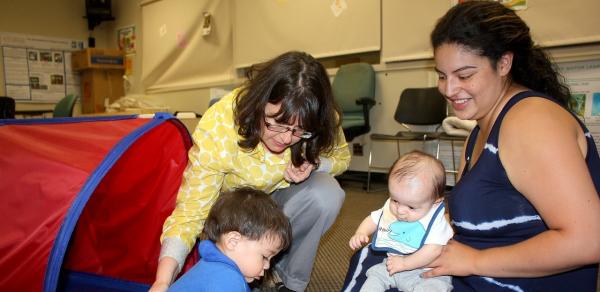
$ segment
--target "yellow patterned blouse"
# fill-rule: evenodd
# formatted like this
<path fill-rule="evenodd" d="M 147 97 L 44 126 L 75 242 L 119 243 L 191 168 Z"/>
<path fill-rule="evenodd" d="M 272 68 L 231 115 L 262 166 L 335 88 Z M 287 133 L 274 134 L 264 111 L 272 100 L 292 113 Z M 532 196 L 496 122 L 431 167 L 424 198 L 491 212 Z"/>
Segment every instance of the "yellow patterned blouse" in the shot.
<path fill-rule="evenodd" d="M 242 186 L 249 186 L 270 193 L 278 189 L 289 187 L 289 183 L 284 180 L 284 172 L 291 157 L 289 148 L 281 155 L 275 155 L 266 150 L 261 143 L 251 152 L 244 151 L 237 144 L 239 137 L 234 125 L 233 104 L 239 89 L 227 95 L 208 109 L 202 117 L 193 134 L 194 145 L 189 152 L 189 160 L 178 195 L 175 209 L 165 222 L 161 242 L 168 238 L 176 238 L 182 241 L 186 246 L 189 253 L 201 231 L 210 208 L 216 199 L 221 189 L 228 190 Z M 340 127 L 337 144 L 332 152 L 322 156 L 319 171 L 327 171 L 334 175 L 340 174 L 347 169 L 350 161 L 350 152 Z"/>

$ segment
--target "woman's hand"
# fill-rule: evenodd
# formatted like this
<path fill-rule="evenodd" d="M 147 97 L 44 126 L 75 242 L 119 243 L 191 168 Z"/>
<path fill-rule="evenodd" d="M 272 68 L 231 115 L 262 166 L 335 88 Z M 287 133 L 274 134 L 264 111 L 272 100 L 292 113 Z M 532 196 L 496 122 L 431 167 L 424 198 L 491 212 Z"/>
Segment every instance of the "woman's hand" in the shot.
<path fill-rule="evenodd" d="M 303 164 L 298 167 L 296 167 L 290 162 L 287 167 L 285 171 L 284 176 L 285 180 L 291 183 L 299 183 L 307 179 L 310 174 L 313 170 L 315 166 L 307 161 L 306 160 Z"/>
<path fill-rule="evenodd" d="M 167 291 L 174 278 L 176 275 L 176 271 L 178 267 L 177 261 L 173 258 L 169 256 L 165 256 L 160 259 L 158 264 L 156 278 L 154 282 L 148 292 L 163 292 Z"/>
<path fill-rule="evenodd" d="M 350 246 L 352 250 L 355 250 L 362 247 L 363 245 L 369 241 L 369 239 L 368 235 L 362 233 L 356 232 L 351 238 L 349 242 L 349 246 Z"/>
<path fill-rule="evenodd" d="M 461 276 L 466 276 L 474 274 L 476 259 L 480 251 L 463 244 L 454 240 L 450 240 L 443 248 L 440 256 L 427 266 L 433 269 L 422 274 L 423 277 L 428 278 L 444 275 Z"/>

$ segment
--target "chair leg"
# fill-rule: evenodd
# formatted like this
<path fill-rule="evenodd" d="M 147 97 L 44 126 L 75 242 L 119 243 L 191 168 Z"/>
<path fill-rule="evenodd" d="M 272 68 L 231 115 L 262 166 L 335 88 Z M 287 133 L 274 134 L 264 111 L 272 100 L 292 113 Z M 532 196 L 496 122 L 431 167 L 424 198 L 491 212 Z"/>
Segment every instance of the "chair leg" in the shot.
<path fill-rule="evenodd" d="M 372 158 L 372 142 L 369 151 L 368 162 L 367 179 L 366 193 L 370 192 L 370 184 L 371 176 Z"/>

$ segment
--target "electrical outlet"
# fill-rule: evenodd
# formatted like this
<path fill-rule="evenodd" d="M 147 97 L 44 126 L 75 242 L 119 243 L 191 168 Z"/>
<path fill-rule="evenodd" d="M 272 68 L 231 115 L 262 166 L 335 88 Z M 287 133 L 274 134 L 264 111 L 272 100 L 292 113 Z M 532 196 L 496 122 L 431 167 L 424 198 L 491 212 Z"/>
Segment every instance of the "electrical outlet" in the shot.
<path fill-rule="evenodd" d="M 357 143 L 353 143 L 353 155 L 356 156 L 363 156 L 363 145 Z"/>

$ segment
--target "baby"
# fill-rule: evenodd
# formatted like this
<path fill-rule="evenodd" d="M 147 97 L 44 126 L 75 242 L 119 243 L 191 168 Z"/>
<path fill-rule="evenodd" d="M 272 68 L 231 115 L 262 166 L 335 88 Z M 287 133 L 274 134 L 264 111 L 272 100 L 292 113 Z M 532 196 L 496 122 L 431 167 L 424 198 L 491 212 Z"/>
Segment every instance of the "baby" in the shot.
<path fill-rule="evenodd" d="M 451 278 L 447 276 L 425 279 L 420 277 L 426 266 L 430 263 L 440 254 L 443 247 L 454 234 L 445 217 L 443 199 L 445 184 L 445 170 L 443 164 L 433 156 L 420 151 L 412 151 L 399 158 L 393 165 L 389 174 L 388 185 L 390 196 L 382 208 L 373 212 L 364 219 L 350 240 L 349 244 L 352 249 L 357 249 L 369 241 L 369 236 L 373 234 L 371 249 L 378 251 L 385 251 L 389 254 L 384 262 L 373 266 L 366 272 L 367 278 L 360 291 L 384 291 L 390 288 L 397 288 L 402 291 L 452 291 Z"/>

